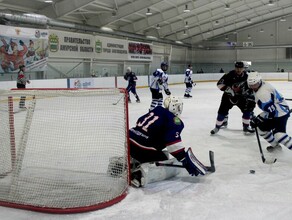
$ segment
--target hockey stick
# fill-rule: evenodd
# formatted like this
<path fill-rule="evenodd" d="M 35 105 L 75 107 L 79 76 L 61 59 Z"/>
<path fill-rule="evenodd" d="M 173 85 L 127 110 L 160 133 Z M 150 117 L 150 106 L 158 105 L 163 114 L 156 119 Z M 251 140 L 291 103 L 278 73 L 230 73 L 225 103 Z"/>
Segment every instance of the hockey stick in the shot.
<path fill-rule="evenodd" d="M 267 164 L 271 164 L 276 162 L 277 160 L 277 158 L 268 160 L 265 158 L 263 153 L 260 140 L 257 127 L 255 128 L 257 140 L 259 148 L 259 149 L 263 163 Z"/>
<path fill-rule="evenodd" d="M 116 102 L 112 103 L 112 105 L 116 105 L 120 102 L 123 97 L 124 99 L 124 96 L 121 96 Z"/>
<path fill-rule="evenodd" d="M 292 101 L 292 99 L 286 98 L 285 99 L 285 100 L 290 101 Z"/>
<path fill-rule="evenodd" d="M 214 173 L 216 169 L 215 168 L 214 157 L 214 153 L 213 151 L 209 151 L 210 166 L 205 166 L 208 172 Z M 183 165 L 175 164 L 167 164 L 160 162 L 156 162 L 156 166 L 165 166 L 170 167 L 185 168 Z"/>

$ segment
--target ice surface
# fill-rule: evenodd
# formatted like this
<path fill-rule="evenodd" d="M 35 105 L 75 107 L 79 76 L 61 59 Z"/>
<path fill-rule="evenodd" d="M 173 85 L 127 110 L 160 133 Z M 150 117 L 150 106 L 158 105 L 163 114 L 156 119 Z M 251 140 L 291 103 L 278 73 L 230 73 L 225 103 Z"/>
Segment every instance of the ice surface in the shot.
<path fill-rule="evenodd" d="M 216 83 L 198 83 L 192 92 L 193 99 L 184 99 L 184 110 L 181 117 L 185 125 L 182 135 L 184 147 L 192 147 L 194 153 L 201 162 L 208 164 L 208 153 L 210 149 L 215 152 L 216 173 L 195 177 L 188 176 L 187 172 L 183 171 L 178 177 L 169 180 L 151 184 L 144 188 L 138 189 L 130 187 L 127 197 L 119 203 L 105 209 L 87 213 L 67 215 L 53 215 L 9 208 L 0 207 L 0 220 L 7 220 L 88 220 L 102 220 L 106 219 L 117 220 L 129 219 L 142 220 L 188 220 L 192 219 L 223 220 L 235 219 L 240 220 L 254 219 L 273 220 L 277 219 L 290 220 L 292 215 L 292 152 L 283 146 L 282 151 L 271 154 L 264 149 L 268 145 L 262 138 L 261 141 L 266 157 L 277 157 L 278 161 L 271 165 L 263 164 L 260 155 L 255 135 L 247 136 L 242 134 L 241 113 L 236 106 L 230 111 L 228 128 L 220 130 L 216 135 L 210 137 L 210 130 L 214 127 L 217 113 L 222 93 L 216 88 Z M 149 110 L 151 99 L 149 88 L 137 89 L 142 103 L 129 103 L 130 126 L 134 126 L 137 118 Z M 270 82 L 287 98 L 292 98 L 292 82 Z M 183 97 L 185 85 L 170 86 L 171 94 Z M 290 117 L 287 128 L 288 134 L 292 135 L 292 122 Z M 250 174 L 249 170 L 255 170 L 256 174 Z M 259 108 L 254 111 L 259 114 Z M 135 97 L 131 96 L 133 101 Z"/>

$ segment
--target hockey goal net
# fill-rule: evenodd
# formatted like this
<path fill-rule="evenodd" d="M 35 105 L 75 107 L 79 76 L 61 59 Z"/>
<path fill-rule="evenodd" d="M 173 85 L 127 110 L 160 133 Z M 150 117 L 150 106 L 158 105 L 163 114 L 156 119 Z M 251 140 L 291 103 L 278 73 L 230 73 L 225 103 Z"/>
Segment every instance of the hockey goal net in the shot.
<path fill-rule="evenodd" d="M 28 209 L 36 211 L 59 213 L 69 213 L 89 211 L 106 207 L 120 201 L 126 196 L 129 183 L 128 128 L 128 120 L 126 92 L 122 89 L 31 89 L 23 90 L 0 91 L 0 205 L 5 206 Z M 109 172 L 109 165 L 113 158 L 119 161 L 118 165 L 114 170 Z M 25 109 L 19 108 L 19 101 L 25 97 Z"/>

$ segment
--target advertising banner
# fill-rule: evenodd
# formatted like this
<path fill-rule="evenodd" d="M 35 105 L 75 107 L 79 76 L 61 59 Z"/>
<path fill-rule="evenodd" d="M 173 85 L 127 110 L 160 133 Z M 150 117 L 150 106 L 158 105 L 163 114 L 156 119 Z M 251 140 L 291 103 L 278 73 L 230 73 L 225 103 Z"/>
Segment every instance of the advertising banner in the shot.
<path fill-rule="evenodd" d="M 152 61 L 153 57 L 152 52 L 152 46 L 151 44 L 136 42 L 128 42 L 128 52 L 129 50 L 128 58 L 129 60 L 142 61 Z"/>
<path fill-rule="evenodd" d="M 95 46 L 96 58 L 101 59 L 121 60 L 127 60 L 128 55 L 128 51 L 127 44 L 128 41 L 120 39 L 108 38 L 109 37 L 96 36 L 95 39 Z"/>
<path fill-rule="evenodd" d="M 47 30 L 27 28 L 6 26 L 0 24 L 0 73 L 18 72 L 20 65 L 26 65 L 26 70 L 31 72 L 36 71 L 40 71 L 45 70 L 47 66 L 48 52 L 48 32 Z"/>
<path fill-rule="evenodd" d="M 82 34 L 69 32 L 53 30 L 49 30 L 49 56 L 53 58 L 59 57 L 62 58 L 94 58 L 95 54 L 94 43 L 94 36 L 92 35 L 86 34 Z"/>

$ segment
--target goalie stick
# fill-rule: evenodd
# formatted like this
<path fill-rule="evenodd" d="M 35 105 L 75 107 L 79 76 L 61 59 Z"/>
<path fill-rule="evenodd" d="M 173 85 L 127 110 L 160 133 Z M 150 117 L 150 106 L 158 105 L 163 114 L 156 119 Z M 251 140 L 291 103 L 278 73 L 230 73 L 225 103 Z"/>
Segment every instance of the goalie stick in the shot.
<path fill-rule="evenodd" d="M 210 166 L 205 166 L 208 172 L 213 173 L 216 171 L 214 160 L 214 153 L 213 151 L 209 151 L 209 154 Z M 185 168 L 183 165 L 175 164 L 168 164 L 161 162 L 156 162 L 156 164 L 155 162 L 156 166 L 166 166 L 170 167 Z"/>

